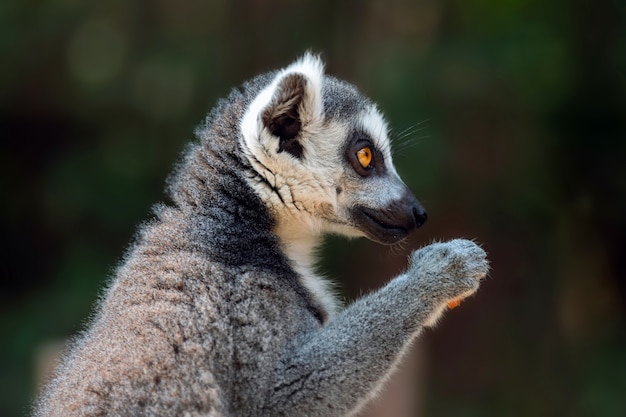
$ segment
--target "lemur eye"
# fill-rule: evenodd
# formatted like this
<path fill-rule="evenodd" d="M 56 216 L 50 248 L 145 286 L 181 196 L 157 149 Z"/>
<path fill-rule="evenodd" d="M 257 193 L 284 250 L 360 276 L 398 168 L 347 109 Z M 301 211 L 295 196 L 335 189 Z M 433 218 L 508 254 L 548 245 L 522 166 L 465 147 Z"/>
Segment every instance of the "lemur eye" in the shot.
<path fill-rule="evenodd" d="M 364 147 L 357 151 L 356 155 L 359 163 L 363 168 L 367 168 L 370 166 L 372 159 L 372 152 L 371 148 L 367 147 Z"/>
<path fill-rule="evenodd" d="M 379 149 L 376 148 L 372 139 L 366 134 L 356 131 L 353 135 L 345 151 L 345 157 L 356 173 L 364 178 L 374 174 L 384 174 L 384 159 Z"/>

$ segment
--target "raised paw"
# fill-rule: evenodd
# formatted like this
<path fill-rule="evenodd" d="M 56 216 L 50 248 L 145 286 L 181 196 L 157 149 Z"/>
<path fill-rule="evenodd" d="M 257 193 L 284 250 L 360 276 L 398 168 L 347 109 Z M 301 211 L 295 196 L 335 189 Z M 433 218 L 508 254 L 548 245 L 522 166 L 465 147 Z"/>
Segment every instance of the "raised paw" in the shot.
<path fill-rule="evenodd" d="M 414 274 L 424 288 L 429 293 L 429 297 L 439 302 L 447 302 L 460 300 L 474 293 L 478 289 L 480 281 L 488 274 L 489 266 L 485 252 L 474 242 L 463 239 L 458 239 L 447 242 L 434 243 L 416 251 L 412 254 L 410 271 Z M 459 304 L 451 303 L 451 307 Z"/>

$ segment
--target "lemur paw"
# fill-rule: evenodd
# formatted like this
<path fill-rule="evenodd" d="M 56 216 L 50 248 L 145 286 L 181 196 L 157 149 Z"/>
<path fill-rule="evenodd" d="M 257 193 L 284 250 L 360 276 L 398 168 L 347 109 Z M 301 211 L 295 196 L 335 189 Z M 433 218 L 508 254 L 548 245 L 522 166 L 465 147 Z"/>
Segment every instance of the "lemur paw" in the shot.
<path fill-rule="evenodd" d="M 415 251 L 411 256 L 411 265 L 410 269 L 418 278 L 425 291 L 436 303 L 444 303 L 468 297 L 478 289 L 480 282 L 488 273 L 489 267 L 485 252 L 474 242 L 463 239 L 458 239 L 447 242 L 435 243 Z"/>

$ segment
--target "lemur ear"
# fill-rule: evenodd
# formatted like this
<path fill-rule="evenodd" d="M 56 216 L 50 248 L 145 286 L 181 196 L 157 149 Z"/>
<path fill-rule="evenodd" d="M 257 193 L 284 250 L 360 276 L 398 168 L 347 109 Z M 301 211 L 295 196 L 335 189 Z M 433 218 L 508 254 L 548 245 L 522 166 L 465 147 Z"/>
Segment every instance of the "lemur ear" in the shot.
<path fill-rule="evenodd" d="M 298 142 L 298 137 L 307 118 L 305 114 L 311 109 L 307 109 L 307 85 L 308 81 L 304 75 L 300 73 L 290 73 L 282 77 L 275 89 L 271 100 L 267 107 L 262 111 L 261 118 L 263 124 L 269 131 L 273 135 L 279 137 L 279 147 L 278 152 L 286 151 L 297 158 L 301 158 L 303 151 L 302 145 Z"/>
<path fill-rule="evenodd" d="M 323 74 L 323 64 L 319 57 L 307 53 L 301 58 L 282 70 L 278 71 L 269 85 L 259 92 L 242 117 L 241 128 L 244 141 L 249 149 L 267 150 L 269 146 L 274 146 L 278 138 L 278 147 L 277 152 L 286 152 L 296 158 L 302 158 L 306 147 L 302 141 L 305 131 L 314 132 L 318 124 L 322 122 L 322 101 L 321 97 Z"/>

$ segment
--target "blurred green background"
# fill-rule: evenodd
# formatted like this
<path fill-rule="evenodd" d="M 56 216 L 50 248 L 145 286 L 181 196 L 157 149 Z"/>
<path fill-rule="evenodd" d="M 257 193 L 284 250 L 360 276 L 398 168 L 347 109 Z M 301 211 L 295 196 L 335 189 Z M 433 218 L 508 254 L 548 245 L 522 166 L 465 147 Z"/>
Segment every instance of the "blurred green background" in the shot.
<path fill-rule="evenodd" d="M 329 72 L 353 83 L 380 104 L 394 131 L 398 169 L 430 213 L 429 221 L 404 248 L 391 250 L 368 242 L 332 239 L 325 251 L 324 272 L 339 278 L 348 300 L 379 285 L 403 268 L 408 250 L 434 240 L 461 236 L 478 239 L 489 253 L 493 270 L 478 295 L 450 313 L 435 331 L 427 331 L 420 345 L 423 361 L 418 395 L 423 399 L 413 413 L 426 416 L 626 416 L 626 164 L 626 2 L 615 0 L 565 0 L 211 1 L 154 1 L 4 0 L 0 5 L 1 226 L 2 248 L 0 303 L 0 415 L 10 417 L 28 413 L 47 346 L 71 336 L 83 327 L 102 288 L 133 235 L 137 224 L 148 217 L 151 205 L 163 199 L 164 180 L 196 126 L 219 98 L 256 73 L 284 66 L 308 49 L 321 53 Z"/>

